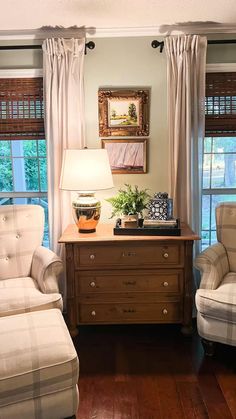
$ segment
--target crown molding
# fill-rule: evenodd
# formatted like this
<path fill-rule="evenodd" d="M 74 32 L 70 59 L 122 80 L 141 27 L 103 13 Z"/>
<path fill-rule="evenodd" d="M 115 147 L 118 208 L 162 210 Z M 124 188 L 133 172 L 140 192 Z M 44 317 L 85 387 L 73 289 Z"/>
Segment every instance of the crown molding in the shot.
<path fill-rule="evenodd" d="M 45 27 L 37 29 L 13 30 L 0 30 L 0 41 L 11 40 L 42 40 L 51 37 L 72 37 L 85 36 L 89 38 L 136 37 L 153 36 L 163 37 L 167 35 L 190 34 L 215 35 L 236 33 L 236 24 L 223 24 L 208 22 L 190 22 L 181 24 L 155 26 L 137 27 L 114 27 L 106 28 L 84 27 L 73 27 L 69 28 L 57 27 Z"/>

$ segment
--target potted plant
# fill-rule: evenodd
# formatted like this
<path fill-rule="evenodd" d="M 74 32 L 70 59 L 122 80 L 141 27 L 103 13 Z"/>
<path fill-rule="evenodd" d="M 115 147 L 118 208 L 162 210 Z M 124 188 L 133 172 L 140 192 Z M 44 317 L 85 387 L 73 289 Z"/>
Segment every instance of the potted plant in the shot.
<path fill-rule="evenodd" d="M 122 216 L 122 226 L 131 228 L 132 227 L 138 227 L 138 220 L 143 218 L 143 211 L 147 206 L 151 196 L 147 193 L 148 189 L 139 190 L 138 186 L 136 184 L 133 188 L 130 184 L 125 184 L 125 189 L 119 189 L 118 193 L 116 196 L 106 199 L 112 206 L 112 211 L 111 218 L 115 216 Z"/>

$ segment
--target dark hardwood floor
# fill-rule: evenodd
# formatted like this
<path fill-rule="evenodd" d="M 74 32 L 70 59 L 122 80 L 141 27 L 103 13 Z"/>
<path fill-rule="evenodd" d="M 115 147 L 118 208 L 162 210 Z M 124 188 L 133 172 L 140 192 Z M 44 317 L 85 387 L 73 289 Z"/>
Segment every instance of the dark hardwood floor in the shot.
<path fill-rule="evenodd" d="M 183 337 L 180 332 L 180 326 L 174 325 L 127 325 L 125 326 L 80 326 L 79 334 L 74 341 L 80 360 L 80 377 L 79 381 L 80 403 L 77 419 L 135 419 L 210 418 L 215 419 L 236 418 L 236 348 L 222 345 L 217 345 L 215 357 L 211 358 L 205 358 L 197 332 L 190 338 Z"/>

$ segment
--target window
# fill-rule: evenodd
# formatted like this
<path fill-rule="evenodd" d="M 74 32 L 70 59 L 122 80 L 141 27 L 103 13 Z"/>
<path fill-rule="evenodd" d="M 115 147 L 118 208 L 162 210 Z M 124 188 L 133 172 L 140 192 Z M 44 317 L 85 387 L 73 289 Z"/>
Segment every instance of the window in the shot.
<path fill-rule="evenodd" d="M 216 241 L 215 208 L 219 202 L 228 201 L 236 201 L 236 73 L 207 73 L 206 80 L 206 89 L 205 112 L 206 120 L 205 137 L 203 143 L 203 178 L 202 193 L 202 248 L 205 248 Z"/>
<path fill-rule="evenodd" d="M 43 81 L 41 77 L 33 78 L 0 78 L 0 205 L 13 204 L 39 204 L 45 209 L 45 220 L 44 245 L 49 247 L 48 226 L 47 181 L 47 167 L 46 144 L 44 130 L 43 111 Z"/>

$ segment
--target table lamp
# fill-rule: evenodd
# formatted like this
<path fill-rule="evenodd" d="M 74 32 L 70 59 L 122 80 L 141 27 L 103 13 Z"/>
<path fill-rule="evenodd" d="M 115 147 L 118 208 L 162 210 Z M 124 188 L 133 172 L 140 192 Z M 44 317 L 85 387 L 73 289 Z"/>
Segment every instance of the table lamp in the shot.
<path fill-rule="evenodd" d="M 107 150 L 103 149 L 86 149 L 68 149 L 64 150 L 61 174 L 60 183 L 60 190 L 77 191 L 78 195 L 77 199 L 73 200 L 72 205 L 73 218 L 78 227 L 78 231 L 82 233 L 91 233 L 96 231 L 96 227 L 100 218 L 101 210 L 101 204 L 94 194 L 96 190 L 101 190 L 113 188 L 113 182 Z"/>

